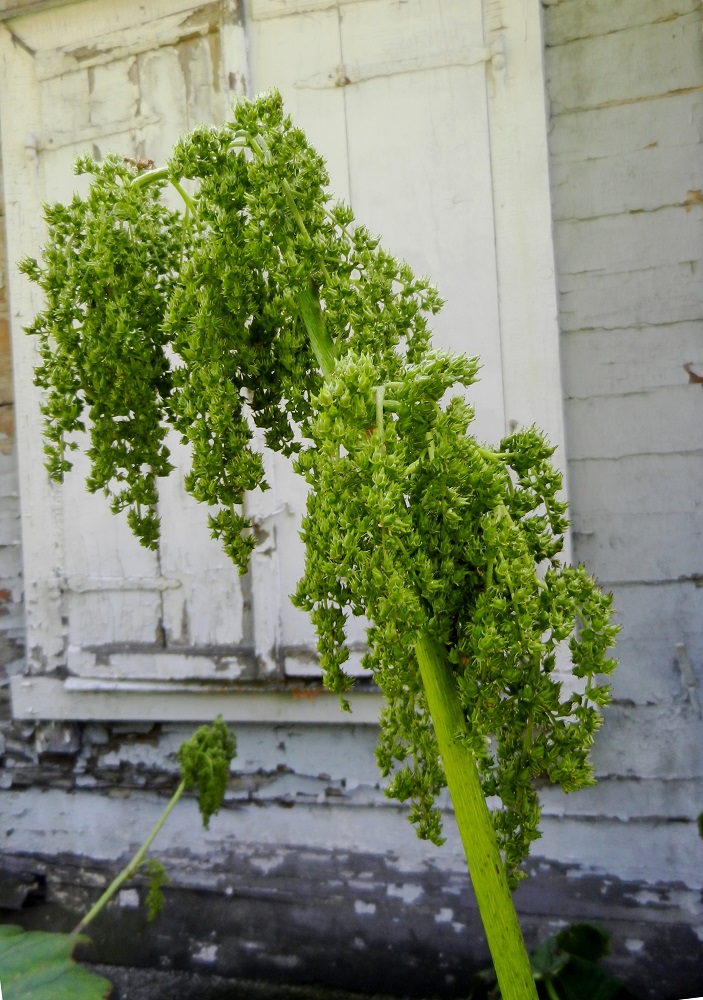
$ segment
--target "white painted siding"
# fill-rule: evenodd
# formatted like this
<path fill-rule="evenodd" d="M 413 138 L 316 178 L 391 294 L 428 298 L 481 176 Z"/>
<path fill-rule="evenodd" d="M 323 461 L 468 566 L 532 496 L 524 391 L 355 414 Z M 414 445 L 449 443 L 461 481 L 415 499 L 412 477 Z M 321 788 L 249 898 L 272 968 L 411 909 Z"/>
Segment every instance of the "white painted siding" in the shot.
<path fill-rule="evenodd" d="M 550 147 L 574 551 L 613 593 L 622 629 L 617 651 L 621 663 L 613 678 L 614 703 L 594 751 L 600 785 L 572 801 L 547 794 L 548 812 L 603 820 L 582 839 L 572 821 L 569 830 L 593 865 L 611 871 L 625 850 L 612 823 L 637 822 L 637 865 L 642 877 L 657 880 L 667 861 L 689 871 L 687 850 L 701 869 L 703 848 L 693 821 L 703 806 L 703 732 L 699 694 L 703 663 L 703 470 L 701 385 L 689 383 L 686 362 L 703 375 L 703 194 L 701 3 L 696 0 L 559 1 L 545 5 L 546 62 L 551 113 Z M 547 843 L 559 858 L 563 848 L 548 834 Z"/>

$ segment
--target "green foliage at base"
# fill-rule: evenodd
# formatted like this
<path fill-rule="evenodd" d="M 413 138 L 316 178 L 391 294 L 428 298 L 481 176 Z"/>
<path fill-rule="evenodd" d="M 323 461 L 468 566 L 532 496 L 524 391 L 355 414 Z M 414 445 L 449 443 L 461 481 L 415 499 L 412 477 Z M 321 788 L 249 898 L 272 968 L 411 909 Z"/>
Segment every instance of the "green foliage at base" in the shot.
<path fill-rule="evenodd" d="M 539 1000 L 638 1000 L 635 996 L 608 971 L 597 963 L 610 952 L 610 934 L 602 925 L 593 923 L 580 923 L 571 925 L 545 941 L 529 956 Z M 495 972 L 491 969 L 477 975 L 468 1000 L 500 1000 L 501 992 L 496 982 Z"/>
<path fill-rule="evenodd" d="M 3 1000 L 105 1000 L 110 994 L 112 987 L 109 981 L 90 972 L 73 961 L 72 954 L 75 946 L 89 939 L 80 936 L 36 931 L 26 931 L 15 925 L 0 926 L 0 978 Z"/>

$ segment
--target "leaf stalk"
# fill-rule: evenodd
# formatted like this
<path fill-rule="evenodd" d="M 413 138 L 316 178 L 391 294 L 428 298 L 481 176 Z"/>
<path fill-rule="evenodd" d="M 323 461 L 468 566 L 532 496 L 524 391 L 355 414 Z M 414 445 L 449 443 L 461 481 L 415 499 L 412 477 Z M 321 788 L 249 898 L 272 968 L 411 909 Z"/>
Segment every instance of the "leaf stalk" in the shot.
<path fill-rule="evenodd" d="M 123 884 L 134 876 L 141 866 L 149 848 L 160 831 L 171 812 L 181 797 L 186 787 L 185 779 L 183 779 L 152 830 L 148 836 L 128 863 L 117 875 L 94 905 L 75 927 L 71 933 L 75 935 L 81 933 L 93 920 L 116 894 Z"/>

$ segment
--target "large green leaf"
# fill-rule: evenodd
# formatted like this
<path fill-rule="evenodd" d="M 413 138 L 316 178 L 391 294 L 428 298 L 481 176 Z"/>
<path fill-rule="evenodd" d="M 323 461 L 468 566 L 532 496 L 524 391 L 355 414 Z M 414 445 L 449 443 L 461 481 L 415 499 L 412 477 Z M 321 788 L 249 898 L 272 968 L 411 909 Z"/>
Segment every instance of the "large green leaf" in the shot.
<path fill-rule="evenodd" d="M 27 932 L 15 925 L 0 926 L 0 984 L 3 1000 L 106 1000 L 112 989 L 109 981 L 90 972 L 74 962 L 71 956 L 74 946 L 87 938 L 72 935 L 34 931 Z"/>
<path fill-rule="evenodd" d="M 638 1000 L 635 996 L 608 971 L 597 964 L 599 960 L 609 954 L 610 933 L 598 923 L 578 923 L 573 924 L 541 943 L 530 955 L 531 966 L 537 989 L 539 1000 Z M 473 982 L 469 1000 L 500 1000 L 501 995 L 493 969 L 487 969 L 477 974 Z"/>

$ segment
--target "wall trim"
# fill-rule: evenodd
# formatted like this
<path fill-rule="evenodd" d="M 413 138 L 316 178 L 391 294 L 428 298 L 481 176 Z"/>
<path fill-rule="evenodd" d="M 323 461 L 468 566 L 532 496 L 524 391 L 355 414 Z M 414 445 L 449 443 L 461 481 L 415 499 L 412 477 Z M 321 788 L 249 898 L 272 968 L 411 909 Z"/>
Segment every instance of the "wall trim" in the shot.
<path fill-rule="evenodd" d="M 242 691 L 215 685 L 204 685 L 105 680 L 61 679 L 43 677 L 14 676 L 11 681 L 13 716 L 19 720 L 129 721 L 208 722 L 220 714 L 227 723 L 289 723 L 339 725 L 377 725 L 383 703 L 383 696 L 377 692 L 352 692 L 347 698 L 351 707 L 351 714 L 342 711 L 338 697 L 318 687 L 290 686 L 281 691 Z"/>

